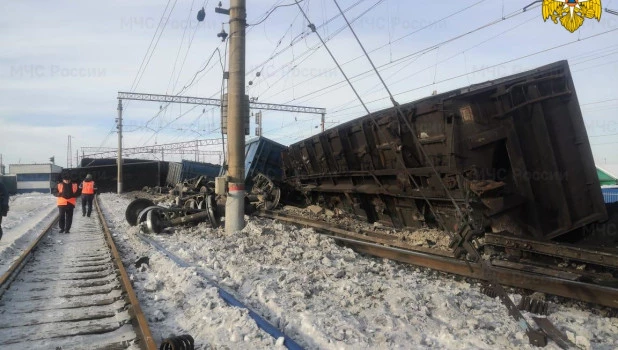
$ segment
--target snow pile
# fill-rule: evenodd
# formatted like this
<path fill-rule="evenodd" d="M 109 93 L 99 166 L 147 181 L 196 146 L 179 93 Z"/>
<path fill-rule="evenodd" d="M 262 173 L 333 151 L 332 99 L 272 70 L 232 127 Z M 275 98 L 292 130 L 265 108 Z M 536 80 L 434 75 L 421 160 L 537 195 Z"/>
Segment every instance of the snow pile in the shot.
<path fill-rule="evenodd" d="M 2 224 L 3 232 L 3 236 L 0 242 L 0 274 L 6 272 L 11 265 L 28 246 L 37 238 L 37 234 L 44 228 L 51 224 L 57 215 L 56 204 L 56 198 L 50 194 L 31 193 L 29 194 L 21 194 L 10 197 L 9 204 L 10 208 L 7 217 L 3 217 Z"/>
<path fill-rule="evenodd" d="M 223 286 L 307 349 L 408 349 L 415 348 L 500 349 L 532 349 L 525 336 L 498 300 L 480 294 L 478 285 L 458 278 L 382 259 L 363 256 L 313 231 L 265 219 L 251 218 L 243 231 L 227 236 L 223 229 L 212 229 L 203 224 L 192 227 L 174 229 L 173 233 L 150 236 L 176 255 L 206 271 Z M 244 310 L 229 306 L 217 295 L 217 290 L 198 276 L 195 268 L 179 268 L 172 261 L 137 238 L 137 228 L 128 226 L 123 213 L 131 199 L 113 194 L 100 194 L 101 202 L 118 246 L 156 340 L 175 335 L 192 334 L 199 348 L 246 348 L 266 349 L 282 347 L 282 341 L 274 339 L 260 329 Z M 598 311 L 577 307 L 578 303 L 570 303 L 576 306 L 552 305 L 549 319 L 582 349 L 618 349 L 618 319 L 600 316 Z M 133 263 L 142 256 L 149 256 L 149 264 L 136 267 Z M 26 217 L 29 209 L 14 212 L 15 202 L 11 208 L 13 215 Z M 551 341 L 548 349 L 558 349 Z M 511 295 L 516 303 L 520 295 Z"/>
<path fill-rule="evenodd" d="M 124 264 L 129 274 L 154 338 L 158 344 L 162 339 L 189 333 L 202 348 L 245 348 L 249 347 L 266 348 L 274 348 L 276 340 L 258 328 L 254 321 L 248 315 L 248 311 L 228 306 L 218 295 L 216 288 L 205 283 L 193 268 L 180 268 L 174 262 L 144 243 L 135 236 L 138 228 L 128 226 L 125 220 L 124 211 L 130 200 L 113 195 L 101 194 L 102 207 L 123 259 Z M 149 263 L 136 268 L 134 263 L 139 257 L 149 257 Z"/>

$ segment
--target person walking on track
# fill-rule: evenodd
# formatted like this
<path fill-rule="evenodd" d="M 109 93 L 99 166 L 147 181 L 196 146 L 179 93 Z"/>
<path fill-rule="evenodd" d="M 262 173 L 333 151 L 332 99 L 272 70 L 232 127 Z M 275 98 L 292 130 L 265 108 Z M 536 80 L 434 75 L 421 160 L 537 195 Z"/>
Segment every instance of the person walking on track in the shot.
<path fill-rule="evenodd" d="M 87 174 L 84 181 L 79 185 L 81 192 L 82 216 L 86 216 L 91 217 L 93 199 L 97 189 L 94 181 L 91 174 Z"/>
<path fill-rule="evenodd" d="M 79 196 L 79 191 L 78 184 L 71 181 L 70 174 L 64 173 L 62 176 L 62 181 L 58 183 L 56 189 L 54 189 L 53 193 L 57 198 L 57 205 L 59 209 L 59 223 L 60 233 L 69 233 L 72 224 L 73 212 L 76 205 L 76 197 Z"/>
<path fill-rule="evenodd" d="M 7 214 L 9 210 L 9 195 L 8 191 L 5 186 L 1 181 L 0 183 L 0 240 L 2 237 L 3 233 L 1 225 L 2 221 L 2 217 L 7 216 Z"/>

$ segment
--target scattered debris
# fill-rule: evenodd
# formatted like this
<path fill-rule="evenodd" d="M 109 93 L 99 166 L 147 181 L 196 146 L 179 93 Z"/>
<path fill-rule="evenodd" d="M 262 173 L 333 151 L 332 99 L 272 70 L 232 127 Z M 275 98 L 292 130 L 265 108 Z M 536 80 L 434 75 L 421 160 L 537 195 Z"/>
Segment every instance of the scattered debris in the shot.
<path fill-rule="evenodd" d="M 142 256 L 136 260 L 134 264 L 136 268 L 140 268 L 143 264 L 149 265 L 149 257 L 146 256 Z"/>
<path fill-rule="evenodd" d="M 545 316 L 549 315 L 549 305 L 546 301 L 532 295 L 533 296 L 522 296 L 522 297 L 517 307 L 519 310 L 526 311 L 536 314 Z"/>
<path fill-rule="evenodd" d="M 163 340 L 159 348 L 161 350 L 193 350 L 195 349 L 193 336 L 188 335 L 179 335 L 181 336 L 176 336 L 168 338 Z"/>

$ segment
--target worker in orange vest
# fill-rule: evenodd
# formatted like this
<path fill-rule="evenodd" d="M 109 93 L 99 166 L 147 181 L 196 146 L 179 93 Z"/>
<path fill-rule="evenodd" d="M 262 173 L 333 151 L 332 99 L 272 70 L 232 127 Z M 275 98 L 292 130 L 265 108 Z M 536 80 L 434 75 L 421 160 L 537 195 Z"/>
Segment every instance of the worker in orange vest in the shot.
<path fill-rule="evenodd" d="M 60 233 L 69 233 L 72 224 L 73 212 L 76 205 L 76 199 L 79 195 L 79 191 L 78 184 L 71 181 L 70 174 L 68 173 L 62 173 L 62 181 L 58 183 L 56 188 L 53 190 L 53 194 L 57 197 L 57 205 L 59 209 L 59 223 Z"/>
<path fill-rule="evenodd" d="M 82 215 L 82 216 L 86 216 L 90 217 L 92 210 L 92 205 L 95 193 L 97 189 L 94 181 L 91 174 L 87 174 L 84 181 L 78 186 L 81 190 Z"/>

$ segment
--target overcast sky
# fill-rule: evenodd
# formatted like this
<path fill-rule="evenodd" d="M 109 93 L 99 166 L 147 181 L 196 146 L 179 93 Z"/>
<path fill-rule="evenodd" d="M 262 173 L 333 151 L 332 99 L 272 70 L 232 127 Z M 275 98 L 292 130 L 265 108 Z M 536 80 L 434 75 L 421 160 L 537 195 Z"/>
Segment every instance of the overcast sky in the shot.
<path fill-rule="evenodd" d="M 217 46 L 224 55 L 225 47 L 216 35 L 224 28 L 229 33 L 226 16 L 214 12 L 217 1 L 166 0 L 98 1 L 40 1 L 24 0 L 0 2 L 0 150 L 4 163 L 45 163 L 53 155 L 60 166 L 67 165 L 67 143 L 70 134 L 74 166 L 76 151 L 81 155 L 82 147 L 117 147 L 115 124 L 118 91 L 129 91 L 219 98 L 222 71 Z M 430 95 L 434 90 L 441 92 L 512 74 L 564 59 L 568 59 L 597 164 L 618 162 L 618 44 L 618 17 L 604 12 L 601 21 L 587 19 L 580 30 L 570 33 L 559 25 L 542 20 L 540 6 L 520 14 L 530 0 L 446 0 L 424 1 L 383 0 L 338 0 L 343 9 L 358 4 L 347 12 L 349 19 L 358 18 L 353 25 L 377 66 L 383 66 L 383 75 L 399 103 L 407 102 Z M 308 36 L 307 25 L 296 6 L 280 7 L 260 24 L 249 26 L 247 37 L 247 68 L 261 71 L 260 78 L 248 73 L 247 81 L 254 80 L 247 93 L 261 102 L 282 103 L 327 108 L 327 128 L 365 114 L 348 85 L 330 86 L 341 81 L 342 77 L 314 34 Z M 218 108 L 130 101 L 124 109 L 125 148 L 220 137 Z M 288 145 L 318 132 L 319 115 L 263 111 L 264 135 Z M 345 24 L 340 17 L 319 28 L 340 64 L 355 59 L 362 53 L 349 30 L 339 31 Z M 389 107 L 389 102 L 375 75 L 369 73 L 353 83 L 365 101 L 378 101 L 368 104 L 371 110 Z M 314 24 L 319 25 L 339 13 L 332 0 L 306 0 L 302 2 Z M 292 1 L 248 1 L 248 24 L 257 24 L 274 4 L 287 4 Z M 369 70 L 367 60 L 360 58 L 342 66 L 350 77 Z M 206 10 L 205 22 L 198 22 L 195 15 L 203 5 Z M 618 1 L 603 0 L 603 7 L 618 9 Z M 157 30 L 162 15 L 166 28 Z M 576 41 L 556 49 L 550 48 Z M 273 60 L 267 59 L 281 50 Z"/>

